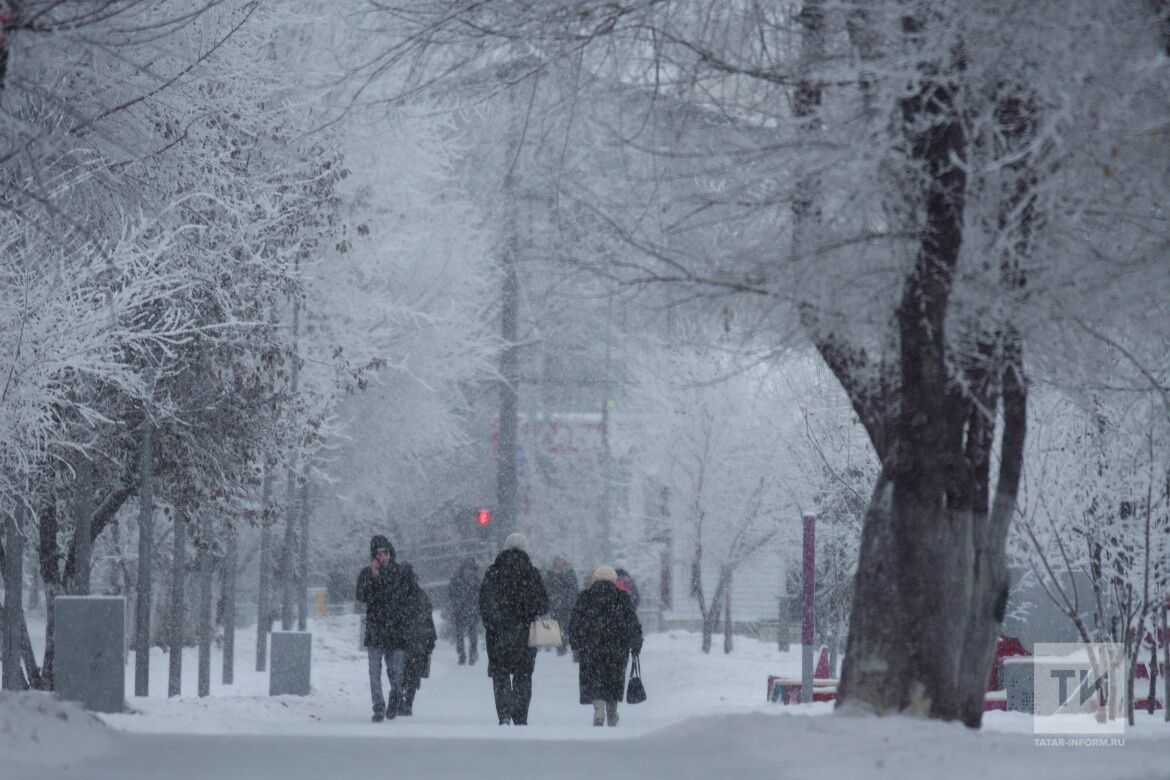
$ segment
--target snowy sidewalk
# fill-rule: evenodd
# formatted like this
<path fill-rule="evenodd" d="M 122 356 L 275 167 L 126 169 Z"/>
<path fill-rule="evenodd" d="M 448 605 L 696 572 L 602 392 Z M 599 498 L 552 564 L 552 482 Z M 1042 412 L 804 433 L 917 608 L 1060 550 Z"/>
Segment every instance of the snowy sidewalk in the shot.
<path fill-rule="evenodd" d="M 313 691 L 309 697 L 267 697 L 267 675 L 254 672 L 249 631 L 241 631 L 236 686 L 213 685 L 211 697 L 194 697 L 196 653 L 184 653 L 184 697 L 166 698 L 166 655 L 156 650 L 152 656 L 151 697 L 126 699 L 136 712 L 102 717 L 115 730 L 108 735 L 85 732 L 82 744 L 93 748 L 54 751 L 51 745 L 67 738 L 54 718 L 44 718 L 46 736 L 38 743 L 22 737 L 12 762 L 0 758 L 2 780 L 111 780 L 220 778 L 306 780 L 358 777 L 460 778 L 736 778 L 968 778 L 972 780 L 1078 780 L 1170 776 L 1170 725 L 1144 716 L 1120 748 L 1052 748 L 1035 744 L 1028 715 L 991 712 L 981 733 L 956 725 L 897 718 L 829 717 L 829 705 L 790 707 L 765 703 L 766 674 L 797 674 L 799 655 L 739 637 L 734 654 L 701 654 L 696 634 L 676 632 L 648 636 L 642 659 L 649 700 L 636 706 L 622 705 L 619 728 L 592 728 L 590 708 L 577 704 L 576 669 L 569 657 L 541 652 L 537 662 L 529 727 L 497 726 L 485 665 L 457 666 L 452 645 L 441 642 L 415 704 L 415 717 L 370 724 L 364 653 L 357 648 L 355 615 L 314 620 Z M 214 679 L 220 677 L 218 652 L 213 665 Z"/>

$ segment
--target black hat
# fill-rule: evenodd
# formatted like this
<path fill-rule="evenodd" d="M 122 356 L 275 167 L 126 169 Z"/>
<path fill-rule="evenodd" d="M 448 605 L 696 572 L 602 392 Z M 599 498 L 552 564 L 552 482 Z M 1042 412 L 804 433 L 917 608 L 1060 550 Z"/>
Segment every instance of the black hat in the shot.
<path fill-rule="evenodd" d="M 371 557 L 375 557 L 379 550 L 384 550 L 388 552 L 391 558 L 395 558 L 395 550 L 388 538 L 382 535 L 376 535 L 371 538 L 370 545 L 370 553 Z"/>

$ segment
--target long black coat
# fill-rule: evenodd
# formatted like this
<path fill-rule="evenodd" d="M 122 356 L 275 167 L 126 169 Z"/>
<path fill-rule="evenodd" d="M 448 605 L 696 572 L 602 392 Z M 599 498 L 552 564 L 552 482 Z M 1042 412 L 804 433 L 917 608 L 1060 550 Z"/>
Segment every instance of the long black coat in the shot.
<path fill-rule="evenodd" d="M 550 610 L 552 617 L 560 623 L 563 629 L 567 631 L 567 625 L 579 592 L 576 574 L 570 567 L 560 572 L 550 569 L 545 572 L 545 582 L 550 602 Z"/>
<path fill-rule="evenodd" d="M 538 570 L 532 564 L 527 553 L 517 549 L 507 549 L 500 553 L 485 574 L 479 593 L 479 611 L 485 628 L 489 675 L 531 674 L 535 666 L 536 649 L 527 646 L 529 626 L 536 617 L 548 612 L 549 600 Z"/>
<path fill-rule="evenodd" d="M 630 599 L 610 581 L 598 581 L 581 594 L 573 610 L 569 632 L 572 648 L 578 652 L 580 702 L 586 705 L 598 700 L 620 701 L 624 699 L 626 664 L 631 653 L 640 653 L 643 640 L 642 630 Z"/>
<path fill-rule="evenodd" d="M 437 632 L 434 624 L 432 603 L 424 590 L 420 586 L 416 591 L 414 614 L 408 628 L 404 673 L 404 685 L 408 690 L 418 688 L 422 678 L 429 677 L 430 669 L 430 657 L 434 650 L 437 639 Z"/>
<path fill-rule="evenodd" d="M 462 625 L 474 622 L 478 616 L 477 607 L 478 588 L 480 580 L 477 574 L 468 567 L 461 566 L 449 583 L 447 596 L 452 622 Z"/>
<path fill-rule="evenodd" d="M 410 623 L 416 612 L 416 593 L 418 586 L 405 576 L 400 566 L 392 561 L 386 566 L 380 568 L 378 576 L 374 576 L 368 566 L 362 569 L 358 577 L 355 597 L 357 601 L 365 603 L 367 612 L 365 640 L 366 646 L 390 649 L 406 649 Z"/>

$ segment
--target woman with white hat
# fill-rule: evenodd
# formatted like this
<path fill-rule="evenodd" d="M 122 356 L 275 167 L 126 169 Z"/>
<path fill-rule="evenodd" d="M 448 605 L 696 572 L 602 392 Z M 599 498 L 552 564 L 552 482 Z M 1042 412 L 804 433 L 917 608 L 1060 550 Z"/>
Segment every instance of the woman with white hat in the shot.
<path fill-rule="evenodd" d="M 618 588 L 616 570 L 610 566 L 600 566 L 593 573 L 593 583 L 578 598 L 571 617 L 569 634 L 572 645 L 579 657 L 579 681 L 580 703 L 594 706 L 593 726 L 616 726 L 618 721 L 617 704 L 624 699 L 626 666 L 630 655 L 640 653 L 643 641 L 642 629 L 629 597 Z"/>

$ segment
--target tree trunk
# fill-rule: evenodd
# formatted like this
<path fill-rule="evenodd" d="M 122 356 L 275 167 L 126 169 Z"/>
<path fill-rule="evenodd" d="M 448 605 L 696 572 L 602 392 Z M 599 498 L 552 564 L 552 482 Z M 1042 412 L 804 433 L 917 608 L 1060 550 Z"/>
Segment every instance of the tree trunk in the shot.
<path fill-rule="evenodd" d="M 28 554 L 30 558 L 30 573 L 31 587 L 28 605 L 28 609 L 33 612 L 37 611 L 41 608 L 42 596 L 42 581 L 39 572 L 39 568 L 36 564 L 36 557 L 35 546 L 30 545 L 28 548 Z"/>
<path fill-rule="evenodd" d="M 1163 683 L 1164 691 L 1163 702 L 1164 720 L 1170 723 L 1170 599 L 1162 605 L 1161 616 L 1163 651 Z"/>
<path fill-rule="evenodd" d="M 212 630 L 212 581 L 213 577 L 212 556 L 212 525 L 209 514 L 204 510 L 200 523 L 198 561 L 198 570 L 200 586 L 198 614 L 198 697 L 207 697 L 210 692 L 210 650 Z"/>
<path fill-rule="evenodd" d="M 74 545 L 74 556 L 73 569 L 68 583 L 67 592 L 76 595 L 89 595 L 93 538 L 91 534 L 91 527 L 93 512 L 93 462 L 88 458 L 81 458 L 77 468 L 77 480 L 75 506 Z"/>
<path fill-rule="evenodd" d="M 1157 640 L 1158 631 L 1156 627 L 1153 633 L 1153 640 L 1150 650 L 1149 673 L 1149 685 L 1147 697 L 1147 713 L 1152 716 L 1155 712 L 1155 708 L 1157 691 L 1158 669 Z"/>
<path fill-rule="evenodd" d="M 723 650 L 725 654 L 731 653 L 733 648 L 733 622 L 731 606 L 732 580 L 732 576 L 728 572 L 727 579 L 727 586 L 724 595 L 724 635 Z"/>
<path fill-rule="evenodd" d="M 1010 586 L 1005 553 L 1007 535 L 1016 506 L 1020 478 L 1022 473 L 1026 430 L 1027 397 L 1018 338 L 1011 332 L 1007 364 L 1002 381 L 1003 422 L 996 494 L 988 514 L 973 519 L 974 550 L 972 596 L 963 643 L 958 683 L 961 700 L 960 716 L 965 724 L 973 728 L 979 727 L 983 716 L 985 695 L 995 654 L 999 632 L 1006 610 Z M 988 471 L 982 470 L 976 477 L 984 481 L 988 479 Z"/>
<path fill-rule="evenodd" d="M 947 357 L 946 312 L 962 240 L 962 221 L 966 180 L 961 164 L 966 144 L 950 86 L 924 65 L 918 92 L 902 100 L 902 114 L 911 157 L 926 178 L 922 191 L 923 232 L 914 268 L 906 280 L 896 320 L 899 337 L 900 383 L 884 412 L 895 412 L 892 448 L 874 441 L 883 465 L 864 523 L 849 634 L 838 703 L 880 713 L 897 712 L 948 720 L 959 716 L 958 673 L 972 591 L 973 552 L 971 478 L 965 474 L 962 428 L 969 419 L 968 409 L 950 376 Z M 908 17 L 902 24 L 910 37 L 921 29 L 918 21 Z M 839 377 L 846 389 L 857 382 L 856 376 Z M 870 431 L 881 423 L 870 421 Z"/>
<path fill-rule="evenodd" d="M 61 578 L 59 564 L 60 554 L 57 537 L 59 530 L 57 508 L 54 500 L 50 498 L 39 509 L 39 541 L 38 545 L 39 567 L 44 587 L 46 621 L 45 636 L 45 648 L 40 673 L 42 684 L 45 690 L 53 690 L 54 683 L 53 674 L 55 651 L 54 629 L 55 625 L 55 615 L 54 606 L 55 596 L 60 592 Z"/>
<path fill-rule="evenodd" d="M 234 527 L 229 529 L 222 572 L 223 623 L 224 637 L 222 667 L 222 683 L 226 685 L 234 684 L 234 656 L 236 613 L 236 579 L 238 532 Z"/>
<path fill-rule="evenodd" d="M 268 507 L 271 499 L 272 483 L 271 471 L 265 466 L 262 485 L 262 505 L 259 562 L 259 574 L 257 604 L 256 672 L 266 671 L 267 649 L 267 638 L 271 628 L 271 611 L 270 607 L 271 587 L 271 527 L 268 515 Z"/>
<path fill-rule="evenodd" d="M 24 545 L 23 521 L 24 511 L 23 500 L 17 496 L 15 512 L 5 514 L 5 539 L 3 561 L 3 579 L 5 587 L 2 657 L 0 661 L 3 666 L 2 688 L 6 690 L 19 690 L 26 684 L 21 669 L 21 650 L 23 618 L 23 567 Z"/>
<path fill-rule="evenodd" d="M 168 637 L 169 658 L 168 673 L 168 697 L 181 696 L 184 614 L 184 599 L 183 588 L 186 566 L 186 521 L 184 511 L 177 509 L 174 513 L 173 540 L 173 550 Z"/>
<path fill-rule="evenodd" d="M 149 660 L 151 641 L 152 580 L 152 560 L 154 552 L 153 535 L 153 515 L 154 509 L 153 486 L 153 435 L 151 423 L 144 413 L 140 459 L 138 568 L 136 587 L 134 646 L 135 652 L 135 696 L 149 696 Z"/>
<path fill-rule="evenodd" d="M 729 573 L 725 567 L 721 572 L 719 580 L 712 598 L 710 607 L 704 610 L 704 605 L 700 601 L 700 607 L 703 611 L 702 634 L 702 641 L 701 648 L 704 653 L 710 653 L 712 646 L 714 633 L 719 625 L 724 603 L 724 594 L 726 589 Z"/>

